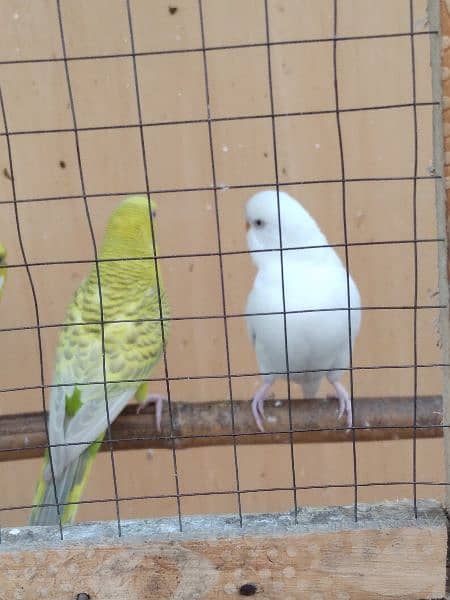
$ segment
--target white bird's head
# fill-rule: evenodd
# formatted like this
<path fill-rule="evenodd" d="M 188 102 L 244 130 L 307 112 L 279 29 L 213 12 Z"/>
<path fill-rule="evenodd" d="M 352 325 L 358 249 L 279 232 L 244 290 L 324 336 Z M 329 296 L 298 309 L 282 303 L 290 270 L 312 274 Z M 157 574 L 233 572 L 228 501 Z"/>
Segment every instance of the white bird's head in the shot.
<path fill-rule="evenodd" d="M 280 248 L 280 222 L 281 226 L 281 245 L 283 249 L 327 244 L 326 239 L 313 217 L 293 198 L 284 192 L 279 191 L 279 210 L 276 190 L 266 190 L 256 194 L 249 199 L 246 206 L 247 236 L 247 242 L 250 251 Z M 256 263 L 260 262 L 258 254 L 267 254 L 255 252 L 252 256 Z"/>

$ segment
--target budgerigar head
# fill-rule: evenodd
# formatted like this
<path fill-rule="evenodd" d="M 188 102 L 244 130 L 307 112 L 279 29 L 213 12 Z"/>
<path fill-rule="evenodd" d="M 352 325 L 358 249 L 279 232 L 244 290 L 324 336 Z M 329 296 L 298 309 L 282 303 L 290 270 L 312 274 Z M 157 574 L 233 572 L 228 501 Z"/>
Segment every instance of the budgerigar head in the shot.
<path fill-rule="evenodd" d="M 112 213 L 108 222 L 100 254 L 102 258 L 135 258 L 153 256 L 154 250 L 149 208 L 149 201 L 147 196 L 132 196 L 124 199 Z M 153 225 L 156 217 L 156 208 L 155 201 L 150 201 Z"/>
<path fill-rule="evenodd" d="M 6 255 L 6 249 L 0 242 L 0 265 L 5 263 Z"/>
<path fill-rule="evenodd" d="M 285 192 L 279 191 L 279 214 L 276 190 L 266 190 L 256 194 L 249 199 L 246 206 L 247 236 L 248 247 L 251 251 L 280 248 L 280 230 L 279 223 L 281 223 L 281 239 L 283 248 L 294 248 L 324 243 L 324 237 L 317 224 L 308 212 L 293 198 Z M 253 256 L 257 261 L 257 253 Z"/>

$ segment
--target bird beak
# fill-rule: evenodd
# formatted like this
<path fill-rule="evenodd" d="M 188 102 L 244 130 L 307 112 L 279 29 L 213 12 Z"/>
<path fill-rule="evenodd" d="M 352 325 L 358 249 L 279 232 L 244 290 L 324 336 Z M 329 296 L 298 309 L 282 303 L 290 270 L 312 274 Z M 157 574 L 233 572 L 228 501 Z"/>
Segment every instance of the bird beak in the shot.
<path fill-rule="evenodd" d="M 247 220 L 246 222 L 246 231 L 248 232 L 250 228 L 250 224 Z"/>

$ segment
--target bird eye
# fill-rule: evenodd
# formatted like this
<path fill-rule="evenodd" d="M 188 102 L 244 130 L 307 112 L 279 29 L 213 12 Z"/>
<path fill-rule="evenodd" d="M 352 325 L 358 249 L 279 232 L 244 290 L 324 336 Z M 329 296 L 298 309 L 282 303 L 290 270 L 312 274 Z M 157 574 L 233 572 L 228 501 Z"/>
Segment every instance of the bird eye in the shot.
<path fill-rule="evenodd" d="M 261 227 L 263 225 L 263 221 L 260 219 L 256 219 L 254 222 L 255 226 L 257 227 Z"/>
<path fill-rule="evenodd" d="M 156 218 L 156 211 L 154 210 L 152 210 L 151 213 L 153 219 Z"/>

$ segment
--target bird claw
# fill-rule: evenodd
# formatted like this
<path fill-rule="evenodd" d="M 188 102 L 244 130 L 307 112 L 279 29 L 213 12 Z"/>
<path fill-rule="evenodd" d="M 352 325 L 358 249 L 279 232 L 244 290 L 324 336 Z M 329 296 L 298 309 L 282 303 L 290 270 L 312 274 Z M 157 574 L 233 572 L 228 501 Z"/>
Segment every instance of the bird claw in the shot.
<path fill-rule="evenodd" d="M 162 409 L 164 401 L 168 401 L 166 397 L 159 394 L 149 394 L 145 400 L 138 407 L 136 413 L 140 414 L 148 405 L 153 404 L 155 405 L 155 414 L 156 428 L 159 433 L 161 431 Z"/>
<path fill-rule="evenodd" d="M 352 411 L 351 403 L 349 398 L 346 399 L 348 400 L 342 401 L 339 399 L 339 411 L 338 416 L 339 420 L 344 414 L 346 418 L 346 424 L 349 429 L 353 426 Z"/>
<path fill-rule="evenodd" d="M 261 432 L 265 432 L 263 421 L 265 420 L 264 407 L 264 403 L 268 396 L 268 393 L 271 386 L 271 382 L 266 382 L 258 389 L 253 398 L 251 403 L 253 416 L 254 416 L 256 424 L 258 428 Z"/>
<path fill-rule="evenodd" d="M 265 421 L 264 408 L 264 400 L 261 400 L 255 396 L 252 401 L 252 412 L 257 426 L 260 431 L 263 432 L 265 431 L 263 424 L 264 419 Z"/>
<path fill-rule="evenodd" d="M 338 420 L 340 420 L 345 414 L 345 423 L 349 429 L 353 427 L 353 423 L 352 404 L 350 400 L 350 397 L 346 391 L 341 385 L 335 386 L 336 392 L 336 396 L 339 403 Z"/>
<path fill-rule="evenodd" d="M 345 414 L 347 428 L 352 428 L 353 425 L 352 410 L 350 398 L 344 388 L 340 389 L 340 388 L 336 388 L 336 395 L 327 395 L 327 398 L 337 399 L 338 403 L 338 412 L 337 419 L 340 420 Z"/>
<path fill-rule="evenodd" d="M 340 420 L 345 413 L 346 411 L 345 403 L 343 402 L 338 398 L 337 397 L 338 403 L 338 420 Z"/>
<path fill-rule="evenodd" d="M 348 429 L 351 429 L 353 425 L 352 412 L 350 407 L 350 410 L 345 409 L 344 411 L 340 413 L 340 417 L 339 418 L 345 415 L 345 419 L 346 425 Z"/>

